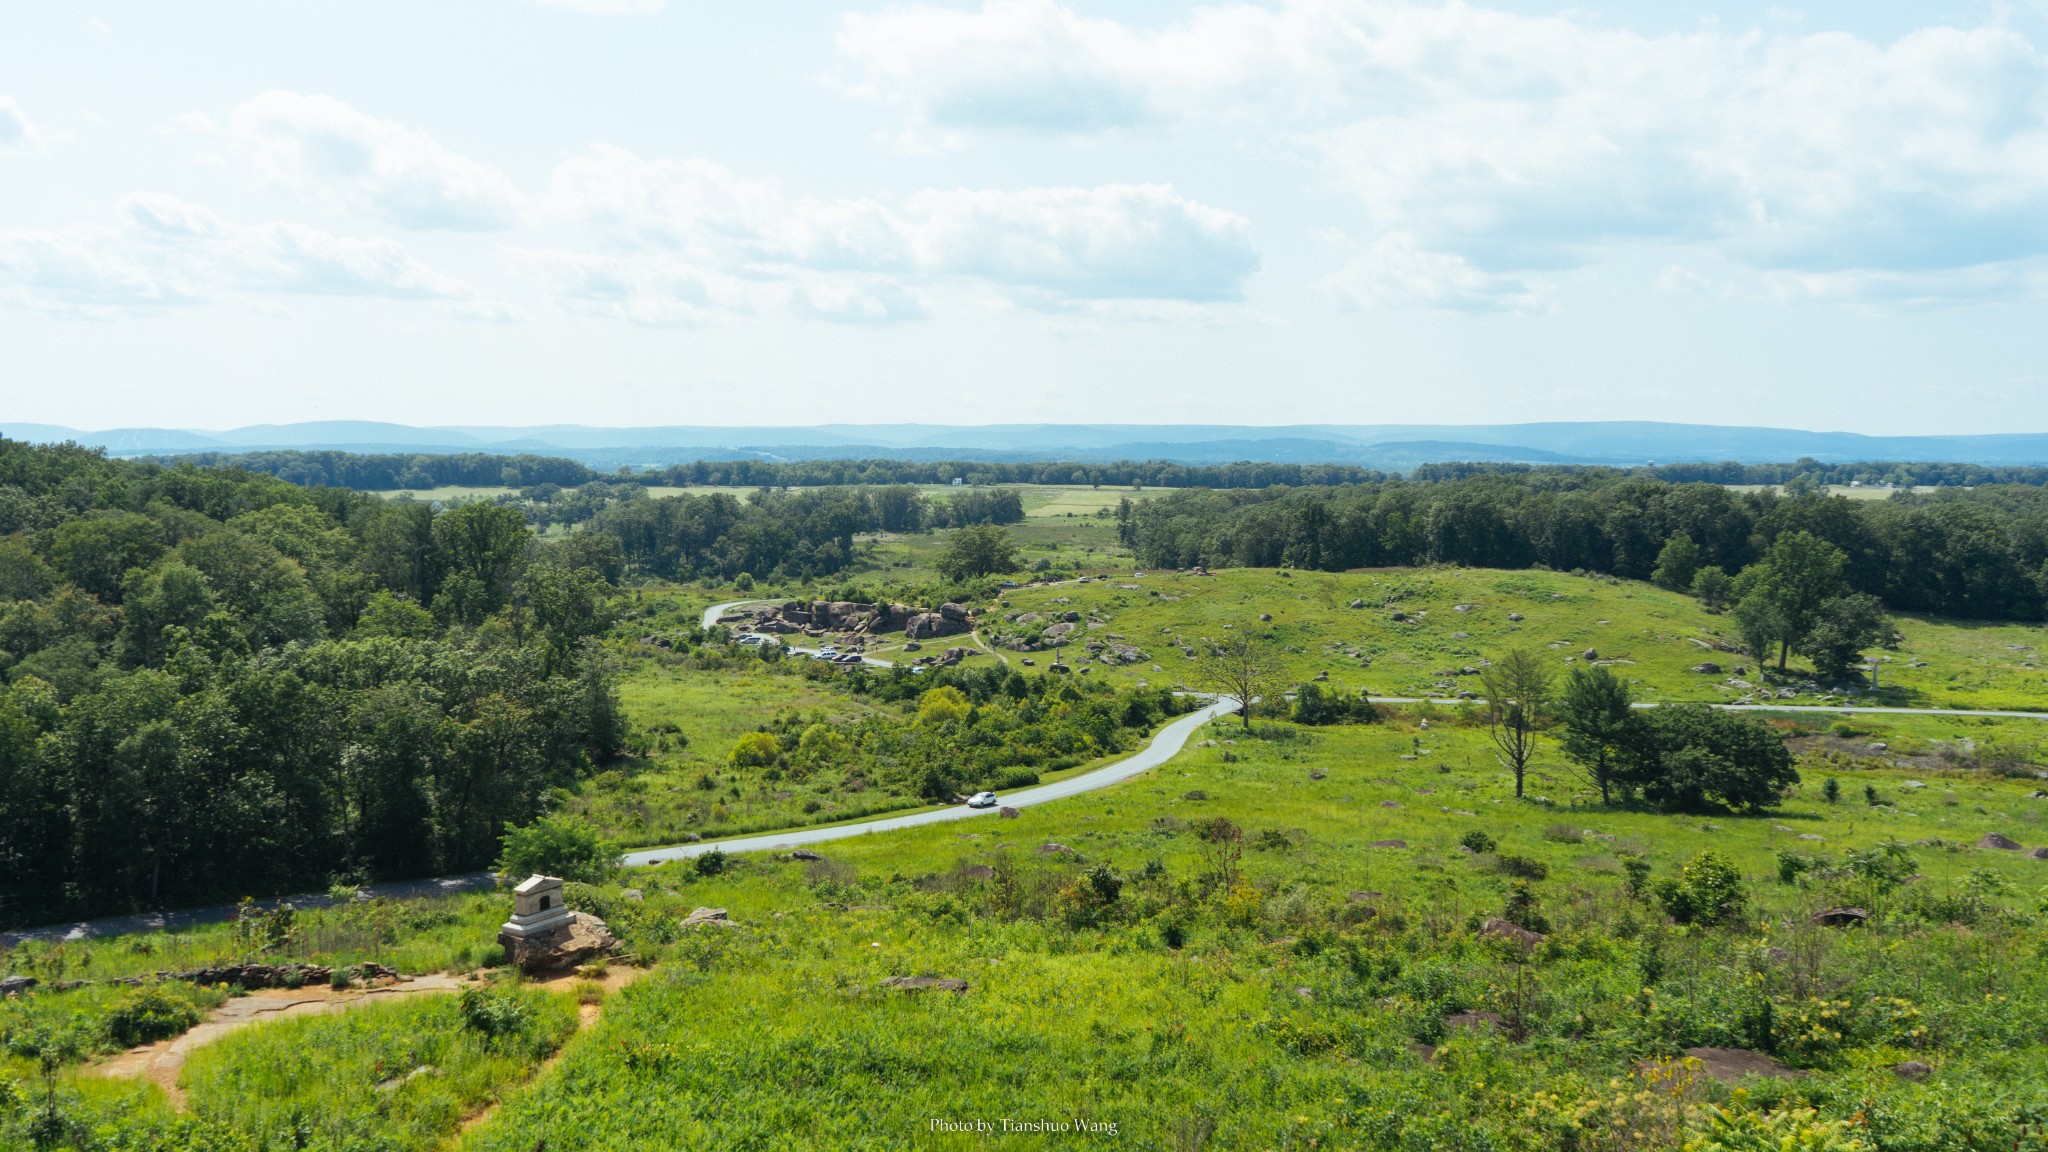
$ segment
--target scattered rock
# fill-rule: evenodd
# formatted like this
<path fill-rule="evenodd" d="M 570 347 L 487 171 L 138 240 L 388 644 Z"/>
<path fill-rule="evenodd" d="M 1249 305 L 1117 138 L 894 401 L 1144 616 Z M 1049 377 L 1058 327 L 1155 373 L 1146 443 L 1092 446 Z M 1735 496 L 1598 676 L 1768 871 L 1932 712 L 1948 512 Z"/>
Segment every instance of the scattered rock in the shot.
<path fill-rule="evenodd" d="M 1310 780 L 1321 780 L 1327 778 L 1327 772 L 1321 769 L 1312 769 L 1309 774 Z"/>
<path fill-rule="evenodd" d="M 1499 1014 L 1486 1011 L 1467 1011 L 1453 1014 L 1444 1018 L 1445 1028 L 1477 1031 L 1483 1026 L 1497 1027 L 1503 1023 L 1503 1019 Z"/>
<path fill-rule="evenodd" d="M 1365 891 L 1356 891 L 1349 893 L 1347 899 L 1353 903 L 1366 903 L 1383 898 L 1383 894 L 1376 891 L 1367 890 Z"/>
<path fill-rule="evenodd" d="M 1866 909 L 1849 907 L 1826 908 L 1810 916 L 1810 922 L 1816 925 L 1832 927 L 1849 927 L 1859 925 L 1867 921 L 1869 914 Z"/>
<path fill-rule="evenodd" d="M 1723 670 L 1722 666 L 1713 662 L 1704 662 L 1692 666 L 1691 671 L 1698 673 L 1716 675 L 1721 674 Z"/>
<path fill-rule="evenodd" d="M 1924 1062 L 1916 1061 L 1907 1061 L 1892 1066 L 1892 1072 L 1901 1079 L 1917 1082 L 1924 1080 L 1933 1072 L 1932 1067 Z"/>
<path fill-rule="evenodd" d="M 1408 847 L 1404 839 L 1387 839 L 1372 842 L 1369 846 L 1376 849 L 1404 849 Z"/>
<path fill-rule="evenodd" d="M 698 928 L 709 926 L 729 929 L 737 928 L 738 924 L 730 919 L 727 910 L 723 908 L 698 907 L 681 921 L 681 926 L 687 928 Z"/>
<path fill-rule="evenodd" d="M 1020 816 L 1019 810 L 1013 807 L 1005 806 L 998 809 L 998 818 L 1014 819 Z"/>
<path fill-rule="evenodd" d="M 601 919 L 584 912 L 572 911 L 567 920 L 547 931 L 528 937 L 518 937 L 502 931 L 497 938 L 509 962 L 528 972 L 550 971 L 569 968 L 616 949 L 619 943 Z"/>
<path fill-rule="evenodd" d="M 1361 599 L 1354 599 L 1349 602 L 1348 607 L 1352 609 L 1363 609 L 1366 603 Z"/>
<path fill-rule="evenodd" d="M 1490 918 L 1482 925 L 1481 934 L 1508 941 L 1518 945 L 1526 951 L 1532 950 L 1546 940 L 1544 935 L 1527 929 L 1500 918 Z"/>
<path fill-rule="evenodd" d="M 1380 807 L 1390 809 L 1404 807 L 1400 802 L 1391 800 L 1384 800 L 1380 802 Z"/>
<path fill-rule="evenodd" d="M 644 902 L 645 898 L 644 891 L 638 888 L 628 888 L 621 891 L 620 895 L 622 899 L 637 903 Z"/>
<path fill-rule="evenodd" d="M 2029 858 L 2040 860 L 2048 860 L 2048 846 L 2034 848 L 2027 854 Z"/>
<path fill-rule="evenodd" d="M 1313 989 L 1306 986 L 1298 986 L 1293 990 L 1297 996 L 1302 999 L 1311 1001 L 1315 999 L 1315 993 Z"/>
<path fill-rule="evenodd" d="M 1977 846 L 1981 848 L 2014 851 L 2021 850 L 2024 846 L 1999 833 L 1993 832 L 1985 835 L 1977 842 Z"/>
<path fill-rule="evenodd" d="M 15 975 L 0 979 L 0 998 L 22 994 L 37 986 L 40 982 L 36 977 L 30 976 Z"/>
<path fill-rule="evenodd" d="M 1581 654 L 1583 659 L 1589 661 L 1596 661 L 1600 658 L 1596 649 L 1590 647 Z"/>
<path fill-rule="evenodd" d="M 969 983 L 963 979 L 924 976 L 908 977 L 897 976 L 886 978 L 880 982 L 882 987 L 910 992 L 930 990 L 945 991 L 964 995 L 969 989 Z"/>
<path fill-rule="evenodd" d="M 798 861 L 820 861 L 824 859 L 822 855 L 813 850 L 800 848 L 790 852 L 790 859 Z"/>
<path fill-rule="evenodd" d="M 1520 622 L 1524 620 L 1523 614 L 1511 612 L 1507 615 L 1507 619 L 1512 622 Z"/>
<path fill-rule="evenodd" d="M 1723 1083 L 1733 1083 L 1749 1076 L 1776 1078 L 1792 1078 L 1797 1075 L 1793 1070 L 1765 1054 L 1739 1049 L 1699 1047 L 1686 1049 L 1686 1056 L 1699 1061 L 1706 1076 Z"/>
<path fill-rule="evenodd" d="M 1824 842 L 1826 837 L 1817 834 L 1809 833 L 1798 834 L 1796 838 L 1803 841 Z"/>
<path fill-rule="evenodd" d="M 1073 856 L 1077 854 L 1074 850 L 1064 845 L 1056 843 L 1047 843 L 1039 846 L 1036 851 L 1042 855 L 1062 855 Z"/>
<path fill-rule="evenodd" d="M 1261 622 L 1270 622 L 1274 619 L 1270 613 L 1261 613 L 1259 618 Z"/>

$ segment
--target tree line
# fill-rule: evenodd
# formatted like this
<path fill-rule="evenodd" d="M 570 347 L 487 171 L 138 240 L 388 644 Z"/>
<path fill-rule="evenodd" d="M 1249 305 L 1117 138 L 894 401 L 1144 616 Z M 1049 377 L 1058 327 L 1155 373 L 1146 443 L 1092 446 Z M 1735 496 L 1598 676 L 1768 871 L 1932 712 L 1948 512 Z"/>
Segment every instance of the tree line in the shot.
<path fill-rule="evenodd" d="M 875 532 L 916 532 L 939 528 L 1015 523 L 1025 518 L 1020 495 L 1010 489 L 965 489 L 942 499 L 930 499 L 913 486 L 895 485 L 873 488 L 761 489 L 744 501 L 729 493 L 628 498 L 606 504 L 590 518 L 590 532 L 615 540 L 624 562 L 635 571 L 673 580 L 706 576 L 731 579 L 741 576 L 808 579 L 841 571 L 855 558 L 855 536 Z"/>
<path fill-rule="evenodd" d="M 547 484 L 570 488 L 597 481 L 653 487 L 824 487 L 894 485 L 951 485 L 955 479 L 976 486 L 1029 484 L 1224 488 L 1344 484 L 1383 479 L 1381 472 L 1355 466 L 1245 462 L 1223 465 L 1189 465 L 1163 461 L 1071 461 L 1015 462 L 846 459 L 775 461 L 754 459 L 697 461 L 642 471 L 602 471 L 571 459 L 524 454 L 355 453 L 335 450 L 276 450 L 249 452 L 210 452 L 142 459 L 160 466 L 234 467 L 268 474 L 302 485 L 385 491 L 451 486 L 526 487 Z"/>
<path fill-rule="evenodd" d="M 1488 474 L 1434 482 L 1392 480 L 1329 488 L 1177 492 L 1142 501 L 1120 500 L 1116 514 L 1120 536 L 1146 567 L 1288 566 L 1323 570 L 1439 564 L 1510 569 L 1540 567 L 1652 580 L 1664 564 L 1668 581 L 1686 588 L 1708 569 L 1729 580 L 1764 558 L 1780 539 L 1799 532 L 1830 548 L 1825 564 L 1845 592 L 1869 596 L 1891 610 L 1971 618 L 2037 620 L 2048 614 L 2048 490 L 2012 484 L 1860 501 L 1811 493 L 1742 492 L 1710 483 L 1677 483 L 1611 472 L 1553 470 Z M 1810 632 L 1813 621 L 1803 608 L 1795 619 L 1771 625 L 1779 633 Z"/>
<path fill-rule="evenodd" d="M 546 794 L 613 755 L 624 735 L 607 660 L 588 642 L 608 627 L 616 542 L 590 534 L 542 545 L 516 511 L 478 503 L 451 509 L 303 487 L 245 470 L 134 464 L 72 447 L 34 447 L 0 439 L 0 859 L 0 927 L 479 867 L 491 862 L 505 826 L 533 818 Z"/>

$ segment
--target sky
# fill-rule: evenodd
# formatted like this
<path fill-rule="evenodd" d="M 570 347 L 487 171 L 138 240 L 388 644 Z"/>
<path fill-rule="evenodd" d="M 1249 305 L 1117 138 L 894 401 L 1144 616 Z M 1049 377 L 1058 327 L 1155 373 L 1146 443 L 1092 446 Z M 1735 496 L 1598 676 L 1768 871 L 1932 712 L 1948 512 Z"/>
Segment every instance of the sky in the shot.
<path fill-rule="evenodd" d="M 0 418 L 92 429 L 370 418 L 414 424 L 812 424 L 828 422 L 1434 423 L 1649 419 L 1901 434 L 2048 430 L 2048 2 L 1859 1 L 1581 6 L 1350 0 L 1212 4 L 1043 0 L 892 4 L 683 0 L 198 1 L 13 5 L 0 14 Z"/>

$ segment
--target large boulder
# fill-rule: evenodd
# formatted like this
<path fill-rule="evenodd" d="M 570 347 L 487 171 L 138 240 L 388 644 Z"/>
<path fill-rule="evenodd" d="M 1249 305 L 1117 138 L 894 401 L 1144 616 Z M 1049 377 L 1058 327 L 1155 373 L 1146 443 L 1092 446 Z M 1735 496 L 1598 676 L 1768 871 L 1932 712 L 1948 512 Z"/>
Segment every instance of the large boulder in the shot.
<path fill-rule="evenodd" d="M 1865 909 L 1850 907 L 1835 907 L 1821 910 L 1813 914 L 1810 918 L 1811 923 L 1818 926 L 1837 927 L 1851 927 L 1861 925 L 1869 919 L 1869 913 Z"/>
<path fill-rule="evenodd" d="M 972 614 L 966 606 L 956 603 L 945 603 L 940 606 L 939 614 L 945 618 L 964 625 L 972 622 Z"/>
<path fill-rule="evenodd" d="M 571 913 L 567 920 L 549 931 L 528 937 L 520 937 L 504 932 L 499 933 L 498 941 L 504 948 L 508 962 L 527 972 L 556 971 L 572 967 L 617 949 L 619 943 L 601 919 L 580 911 Z"/>
<path fill-rule="evenodd" d="M 911 640 L 933 639 L 968 632 L 966 623 L 935 612 L 917 614 L 909 619 L 905 628 L 905 636 Z"/>
<path fill-rule="evenodd" d="M 1532 951 L 1546 939 L 1543 934 L 1527 929 L 1501 918 L 1491 918 L 1485 921 L 1481 931 L 1482 935 L 1499 939 L 1518 946 L 1525 951 Z"/>
<path fill-rule="evenodd" d="M 1992 832 L 1984 835 L 1977 843 L 1978 848 L 2012 851 L 2022 850 L 2023 845 L 1999 833 Z"/>
<path fill-rule="evenodd" d="M 731 920 L 726 909 L 720 908 L 698 907 L 680 922 L 681 927 L 696 929 L 706 927 L 729 929 L 737 928 L 738 924 Z"/>

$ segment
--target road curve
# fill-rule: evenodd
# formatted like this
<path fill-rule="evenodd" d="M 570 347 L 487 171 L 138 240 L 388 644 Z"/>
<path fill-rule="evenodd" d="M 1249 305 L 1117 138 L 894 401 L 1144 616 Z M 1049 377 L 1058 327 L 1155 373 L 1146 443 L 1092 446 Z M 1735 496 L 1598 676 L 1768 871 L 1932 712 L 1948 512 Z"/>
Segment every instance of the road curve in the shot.
<path fill-rule="evenodd" d="M 697 856 L 715 849 L 729 853 L 789 848 L 910 827 L 995 815 L 999 809 L 971 809 L 962 805 L 842 825 L 803 828 L 726 840 L 635 851 L 624 856 L 628 866 L 644 866 Z M 1003 806 L 1021 808 L 1070 797 L 1112 785 L 1164 764 L 1182 749 L 1191 735 L 1208 721 L 1235 711 L 1237 703 L 1226 696 L 1170 723 L 1137 753 L 1096 770 L 1009 794 L 1002 799 Z"/>

